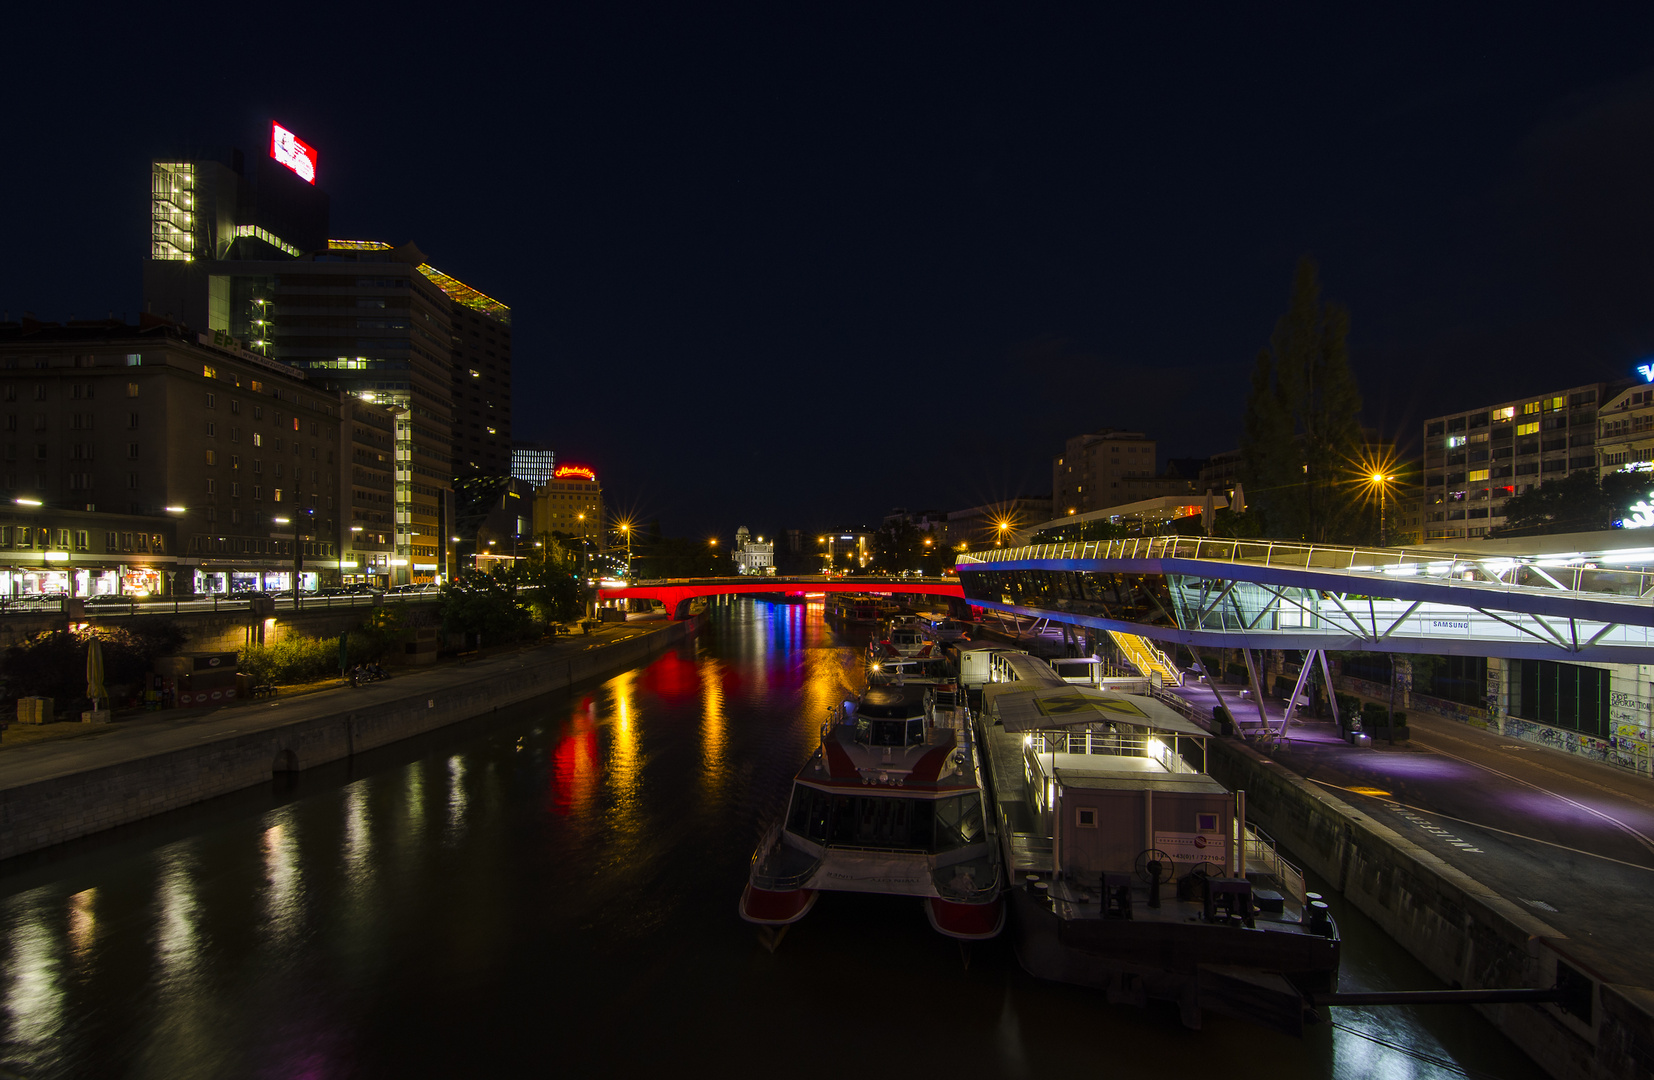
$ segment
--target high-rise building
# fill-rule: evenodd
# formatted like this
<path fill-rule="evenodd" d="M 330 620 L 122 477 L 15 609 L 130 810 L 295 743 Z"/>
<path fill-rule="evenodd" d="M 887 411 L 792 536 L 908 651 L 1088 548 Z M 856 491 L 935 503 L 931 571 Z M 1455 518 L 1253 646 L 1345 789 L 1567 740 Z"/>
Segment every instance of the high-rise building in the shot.
<path fill-rule="evenodd" d="M 1425 542 L 1482 537 L 1505 523 L 1504 504 L 1509 497 L 1581 469 L 1597 469 L 1598 406 L 1608 396 L 1609 384 L 1592 383 L 1435 417 L 1424 421 L 1424 536 Z"/>
<path fill-rule="evenodd" d="M 538 487 L 550 482 L 555 470 L 555 454 L 551 448 L 540 444 L 517 443 L 513 445 L 511 452 L 511 475 Z"/>
<path fill-rule="evenodd" d="M 392 551 L 362 540 L 363 574 L 388 553 L 389 583 L 427 580 L 448 570 L 453 479 L 461 475 L 507 475 L 510 465 L 510 308 L 432 265 L 414 244 L 329 239 L 326 196 L 316 187 L 317 151 L 279 125 L 272 125 L 268 154 L 254 155 L 251 167 L 238 151 L 216 158 L 183 156 L 153 164 L 152 249 L 145 273 L 146 308 L 298 369 L 312 380 L 369 404 L 397 409 L 393 436 Z M 352 498 L 353 529 L 374 536 L 379 490 L 363 487 Z"/>

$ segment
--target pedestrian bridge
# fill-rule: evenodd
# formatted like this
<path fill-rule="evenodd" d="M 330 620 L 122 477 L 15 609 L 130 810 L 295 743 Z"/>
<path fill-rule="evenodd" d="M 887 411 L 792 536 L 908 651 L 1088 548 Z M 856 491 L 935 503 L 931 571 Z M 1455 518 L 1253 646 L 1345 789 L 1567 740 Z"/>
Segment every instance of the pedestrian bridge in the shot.
<path fill-rule="evenodd" d="M 766 593 L 799 596 L 832 592 L 886 594 L 925 594 L 961 600 L 964 594 L 958 579 L 879 576 L 833 577 L 820 576 L 770 577 L 749 576 L 725 578 L 671 579 L 600 588 L 600 599 L 636 598 L 661 601 L 675 620 L 687 618 L 690 603 L 695 599 L 723 595 L 757 595 Z"/>
<path fill-rule="evenodd" d="M 1043 544 L 960 555 L 956 568 L 966 599 L 975 606 L 1190 645 L 1250 649 L 1352 650 L 1640 663 L 1654 662 L 1654 548 L 1521 556 L 1213 538 L 1159 537 L 1109 541 Z"/>

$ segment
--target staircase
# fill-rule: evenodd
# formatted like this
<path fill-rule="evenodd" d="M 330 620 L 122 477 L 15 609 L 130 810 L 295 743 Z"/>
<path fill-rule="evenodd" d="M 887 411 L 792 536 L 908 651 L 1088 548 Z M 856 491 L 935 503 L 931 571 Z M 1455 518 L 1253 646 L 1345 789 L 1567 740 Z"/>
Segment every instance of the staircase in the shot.
<path fill-rule="evenodd" d="M 1173 663 L 1170 658 L 1151 641 L 1140 636 L 1113 630 L 1108 632 L 1125 657 L 1146 677 L 1156 673 L 1160 675 L 1163 685 L 1182 686 L 1182 673 Z"/>

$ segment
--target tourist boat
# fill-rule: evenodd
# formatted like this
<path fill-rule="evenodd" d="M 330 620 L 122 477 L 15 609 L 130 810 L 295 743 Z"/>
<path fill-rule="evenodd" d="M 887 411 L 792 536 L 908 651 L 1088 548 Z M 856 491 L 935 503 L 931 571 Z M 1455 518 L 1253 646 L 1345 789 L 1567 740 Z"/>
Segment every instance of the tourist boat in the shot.
<path fill-rule="evenodd" d="M 741 918 L 774 931 L 808 914 L 821 892 L 842 891 L 919 897 L 934 930 L 963 941 L 992 938 L 1002 930 L 1006 918 L 1000 855 L 985 803 L 981 771 L 965 704 L 949 686 L 871 686 L 855 701 L 835 710 L 821 730 L 820 745 L 795 777 L 786 816 L 766 833 L 753 857 L 740 908 Z"/>
<path fill-rule="evenodd" d="M 1302 874 L 1245 820 L 1244 793 L 1231 793 L 1204 771 L 1207 732 L 1157 699 L 1066 683 L 1043 660 L 1017 652 L 993 656 L 995 681 L 984 687 L 976 717 L 1008 876 L 1019 962 L 1033 976 L 1101 988 L 1112 1002 L 1175 1002 L 1186 1025 L 1197 1028 L 1205 1009 L 1300 1033 L 1313 995 L 1334 990 L 1340 958 L 1340 936 L 1324 902 L 1306 892 Z"/>

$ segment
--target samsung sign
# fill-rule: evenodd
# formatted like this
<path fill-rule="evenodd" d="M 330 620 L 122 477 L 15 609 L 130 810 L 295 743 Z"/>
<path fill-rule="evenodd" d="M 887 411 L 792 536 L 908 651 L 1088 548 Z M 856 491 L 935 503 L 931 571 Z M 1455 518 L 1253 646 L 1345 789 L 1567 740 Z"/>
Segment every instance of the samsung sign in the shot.
<path fill-rule="evenodd" d="M 294 134 L 275 122 L 271 125 L 271 155 L 274 160 L 292 170 L 302 179 L 311 184 L 315 184 L 317 157 L 315 149 L 297 138 Z"/>

